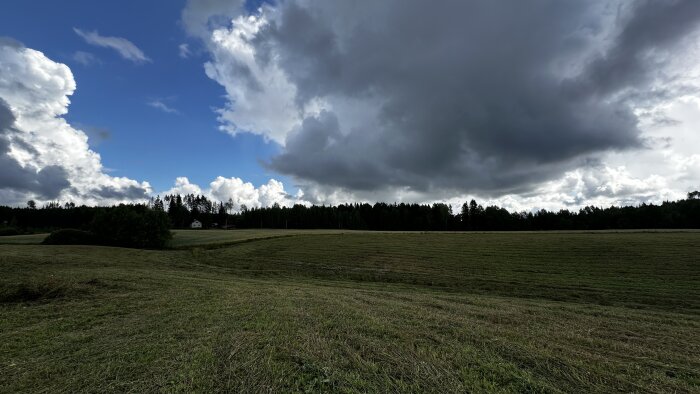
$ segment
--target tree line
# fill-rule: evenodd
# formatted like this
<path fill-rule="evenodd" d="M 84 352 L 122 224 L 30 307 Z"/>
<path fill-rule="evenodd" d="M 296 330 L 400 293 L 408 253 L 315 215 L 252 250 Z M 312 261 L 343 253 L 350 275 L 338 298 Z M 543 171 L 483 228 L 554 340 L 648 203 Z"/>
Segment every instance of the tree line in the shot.
<path fill-rule="evenodd" d="M 700 193 L 692 192 L 686 199 L 658 204 L 644 204 L 633 206 L 601 208 L 590 206 L 574 211 L 564 209 L 557 211 L 540 210 L 535 212 L 512 212 L 497 206 L 483 206 L 474 200 L 463 204 L 460 211 L 455 213 L 449 205 L 441 203 L 431 204 L 389 204 L 385 203 L 365 204 L 343 204 L 336 206 L 310 206 L 296 205 L 289 208 L 276 206 L 243 210 L 233 215 L 236 226 L 243 228 L 346 229 L 400 231 L 514 231 L 569 230 L 700 228 Z"/>
<path fill-rule="evenodd" d="M 159 212 L 172 228 L 188 228 L 194 220 L 200 221 L 204 228 L 265 228 L 288 229 L 341 229 L 407 231 L 492 231 L 638 229 L 700 228 L 700 192 L 694 190 L 684 199 L 656 204 L 603 208 L 590 206 L 574 211 L 564 209 L 557 211 L 540 210 L 535 212 L 512 212 L 497 206 L 483 206 L 473 200 L 464 203 L 459 211 L 455 213 L 448 204 L 365 203 L 343 204 L 334 206 L 302 205 L 283 207 L 276 204 L 270 207 L 252 208 L 242 206 L 235 212 L 233 201 L 215 202 L 202 195 L 170 195 L 152 198 L 149 203 L 126 205 L 130 210 L 138 212 L 148 211 Z M 31 201 L 24 208 L 0 206 L 0 234 L 9 230 L 18 232 L 47 231 L 61 228 L 94 229 L 95 216 L 109 208 L 101 207 L 77 206 L 71 203 L 51 203 L 38 207 Z"/>

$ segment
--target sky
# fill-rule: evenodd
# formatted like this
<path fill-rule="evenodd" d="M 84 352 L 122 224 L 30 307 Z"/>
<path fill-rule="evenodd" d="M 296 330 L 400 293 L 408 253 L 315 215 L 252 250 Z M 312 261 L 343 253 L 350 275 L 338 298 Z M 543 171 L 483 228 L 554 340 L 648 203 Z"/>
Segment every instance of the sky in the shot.
<path fill-rule="evenodd" d="M 470 198 L 516 210 L 553 209 L 635 204 L 677 199 L 700 187 L 700 134 L 695 127 L 700 119 L 700 2 L 692 0 L 496 1 L 467 0 L 426 2 L 418 0 L 356 1 L 291 0 L 73 1 L 26 0 L 2 2 L 0 10 L 0 204 L 23 205 L 28 200 L 105 204 L 136 202 L 167 193 L 200 193 L 221 201 L 234 200 L 235 207 L 356 202 L 445 202 L 457 206 Z"/>

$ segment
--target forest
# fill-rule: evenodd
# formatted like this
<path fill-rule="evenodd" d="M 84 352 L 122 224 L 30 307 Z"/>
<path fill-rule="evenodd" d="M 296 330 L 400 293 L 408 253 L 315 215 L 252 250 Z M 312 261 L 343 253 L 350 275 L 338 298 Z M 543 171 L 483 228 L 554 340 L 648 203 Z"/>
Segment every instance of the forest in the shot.
<path fill-rule="evenodd" d="M 367 203 L 341 204 L 336 206 L 298 205 L 283 207 L 276 204 L 270 207 L 242 207 L 234 211 L 233 201 L 215 202 L 202 195 L 168 195 L 163 198 L 155 197 L 145 204 L 121 205 L 121 210 L 142 212 L 146 210 L 161 212 L 166 215 L 172 228 L 189 228 L 194 219 L 200 221 L 204 228 L 344 229 L 398 231 L 514 231 L 634 229 L 677 229 L 700 228 L 700 191 L 689 192 L 685 199 L 654 204 L 603 208 L 590 206 L 574 211 L 564 209 L 557 211 L 512 212 L 497 206 L 483 206 L 473 200 L 464 203 L 458 213 L 446 204 Z M 64 228 L 81 229 L 94 229 L 99 214 L 116 208 L 81 206 L 70 203 L 51 202 L 39 208 L 34 201 L 29 201 L 26 207 L 0 206 L 0 235 L 51 231 Z"/>

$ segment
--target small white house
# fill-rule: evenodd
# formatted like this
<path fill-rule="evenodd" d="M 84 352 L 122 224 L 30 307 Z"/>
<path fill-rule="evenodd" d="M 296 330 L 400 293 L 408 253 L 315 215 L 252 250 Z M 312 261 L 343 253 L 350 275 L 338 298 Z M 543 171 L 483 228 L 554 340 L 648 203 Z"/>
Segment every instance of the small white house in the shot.
<path fill-rule="evenodd" d="M 202 223 L 200 221 L 196 220 L 194 220 L 191 224 L 191 228 L 194 229 L 201 229 L 202 227 Z"/>

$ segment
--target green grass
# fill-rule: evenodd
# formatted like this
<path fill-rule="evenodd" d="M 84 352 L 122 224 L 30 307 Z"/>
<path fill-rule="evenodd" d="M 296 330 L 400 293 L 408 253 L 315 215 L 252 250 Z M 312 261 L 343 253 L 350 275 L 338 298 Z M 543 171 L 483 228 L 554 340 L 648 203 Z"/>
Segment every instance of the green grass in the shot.
<path fill-rule="evenodd" d="M 700 384 L 700 233 L 503 233 L 457 234 L 300 232 L 288 233 L 258 231 L 238 236 L 239 231 L 181 234 L 189 243 L 221 248 L 153 251 L 101 247 L 0 245 L 0 392 L 201 392 L 224 391 L 267 392 L 699 392 Z M 223 247 L 227 243 L 251 238 L 260 238 Z"/>
<path fill-rule="evenodd" d="M 288 230 L 266 229 L 243 229 L 239 230 L 172 230 L 173 236 L 168 247 L 175 249 L 188 249 L 193 247 L 208 248 L 215 248 L 232 245 L 242 242 L 246 242 L 251 240 L 284 237 L 305 234 L 330 234 L 348 232 L 336 230 Z"/>
<path fill-rule="evenodd" d="M 42 234 L 16 235 L 12 236 L 0 236 L 0 244 L 40 244 L 49 234 L 44 233 Z"/>

